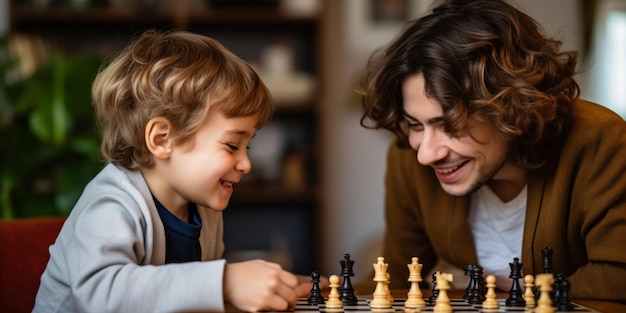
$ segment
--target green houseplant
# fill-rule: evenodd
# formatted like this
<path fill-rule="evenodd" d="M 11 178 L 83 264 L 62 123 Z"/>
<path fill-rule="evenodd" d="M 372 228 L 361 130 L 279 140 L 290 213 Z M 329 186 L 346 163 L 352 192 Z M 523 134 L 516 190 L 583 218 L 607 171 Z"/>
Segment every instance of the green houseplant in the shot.
<path fill-rule="evenodd" d="M 11 81 L 8 77 L 20 60 L 8 58 L 6 52 L 0 59 L 0 125 L 0 146 L 2 150 L 0 157 L 0 218 L 4 219 L 39 216 L 62 216 L 68 214 L 88 181 L 93 177 L 102 166 L 99 157 L 99 137 L 95 127 L 90 95 L 91 84 L 101 63 L 101 59 L 90 56 L 69 56 L 59 53 L 52 54 L 31 76 Z M 1 47 L 7 47 L 7 39 L 3 38 Z"/>

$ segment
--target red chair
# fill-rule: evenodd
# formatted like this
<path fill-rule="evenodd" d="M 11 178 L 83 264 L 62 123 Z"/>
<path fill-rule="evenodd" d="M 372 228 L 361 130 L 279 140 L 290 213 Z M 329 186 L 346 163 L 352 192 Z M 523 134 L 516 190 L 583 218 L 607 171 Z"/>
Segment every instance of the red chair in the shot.
<path fill-rule="evenodd" d="M 58 217 L 34 218 L 10 220 L 0 220 L 0 311 L 12 313 L 31 312 L 34 306 L 35 298 L 40 282 L 40 278 L 49 259 L 48 247 L 55 241 L 65 219 Z"/>

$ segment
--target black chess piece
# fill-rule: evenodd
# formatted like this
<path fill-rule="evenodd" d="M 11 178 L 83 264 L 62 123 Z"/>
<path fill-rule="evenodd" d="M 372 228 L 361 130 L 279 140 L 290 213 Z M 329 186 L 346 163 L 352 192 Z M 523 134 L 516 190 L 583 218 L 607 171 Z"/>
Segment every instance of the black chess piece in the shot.
<path fill-rule="evenodd" d="M 431 296 L 425 301 L 428 302 L 430 304 L 435 304 L 437 296 L 438 296 L 439 292 L 438 288 L 437 287 L 437 277 L 436 272 L 433 272 L 432 275 L 432 287 Z"/>
<path fill-rule="evenodd" d="M 313 271 L 311 274 L 312 281 L 312 287 L 310 292 L 310 296 L 307 299 L 308 304 L 313 305 L 324 304 L 325 302 L 324 298 L 321 293 L 321 290 L 319 286 L 320 279 L 320 275 L 317 271 Z"/>
<path fill-rule="evenodd" d="M 553 248 L 550 246 L 544 246 L 541 251 L 542 255 L 542 265 L 543 273 L 552 273 L 552 260 Z M 538 287 L 536 291 L 535 289 L 535 299 L 538 300 L 540 296 L 541 293 Z"/>
<path fill-rule="evenodd" d="M 486 285 L 486 280 L 483 274 L 483 269 L 484 268 L 480 267 L 479 272 L 479 287 L 481 298 L 484 301 L 486 298 L 486 294 L 488 290 L 487 286 Z"/>
<path fill-rule="evenodd" d="M 550 294 L 552 300 L 554 304 L 558 303 L 560 301 L 561 297 L 560 286 L 562 282 L 565 278 L 563 273 L 559 273 L 555 275 L 553 286 L 554 287 Z"/>
<path fill-rule="evenodd" d="M 343 283 L 340 289 L 340 295 L 339 299 L 342 301 L 343 305 L 357 305 L 357 298 L 354 294 L 354 289 L 351 284 L 351 280 L 350 277 L 354 275 L 353 269 L 354 261 L 350 259 L 350 254 L 345 253 L 344 256 L 344 260 L 341 260 L 340 263 L 342 268 L 341 273 L 342 278 L 343 276 Z"/>
<path fill-rule="evenodd" d="M 541 252 L 542 252 L 542 263 L 543 273 L 552 273 L 552 257 L 553 251 L 552 247 L 548 246 L 544 246 Z"/>
<path fill-rule="evenodd" d="M 555 289 L 559 290 L 558 291 L 558 299 L 555 305 L 558 311 L 573 311 L 574 307 L 571 303 L 569 298 L 569 294 L 570 284 L 564 277 L 562 277 Z"/>
<path fill-rule="evenodd" d="M 512 286 L 509 292 L 509 296 L 506 300 L 505 305 L 511 307 L 525 307 L 526 302 L 523 298 L 523 294 L 520 287 L 519 282 L 519 278 L 522 278 L 521 273 L 522 263 L 519 262 L 519 258 L 515 257 L 513 263 L 509 263 L 511 271 L 509 276 L 512 280 Z"/>
<path fill-rule="evenodd" d="M 472 288 L 469 292 L 467 301 L 471 304 L 481 304 L 485 301 L 486 297 L 485 298 L 487 288 L 485 279 L 483 275 L 483 267 L 476 265 L 472 268 L 470 276 L 475 282 L 474 286 Z"/>
<path fill-rule="evenodd" d="M 470 278 L 468 285 L 464 292 L 463 298 L 464 300 L 468 300 L 469 299 L 471 290 L 476 288 L 475 286 L 477 283 L 472 275 L 471 275 L 474 265 L 465 265 L 464 268 L 464 275 L 469 276 Z"/>

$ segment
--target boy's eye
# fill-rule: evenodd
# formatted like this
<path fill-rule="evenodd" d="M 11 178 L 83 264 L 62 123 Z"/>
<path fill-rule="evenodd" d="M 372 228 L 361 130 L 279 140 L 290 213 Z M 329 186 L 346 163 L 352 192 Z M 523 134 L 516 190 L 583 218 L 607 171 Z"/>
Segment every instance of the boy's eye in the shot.
<path fill-rule="evenodd" d="M 239 147 L 235 145 L 231 144 L 226 144 L 230 149 L 235 151 L 239 150 Z"/>

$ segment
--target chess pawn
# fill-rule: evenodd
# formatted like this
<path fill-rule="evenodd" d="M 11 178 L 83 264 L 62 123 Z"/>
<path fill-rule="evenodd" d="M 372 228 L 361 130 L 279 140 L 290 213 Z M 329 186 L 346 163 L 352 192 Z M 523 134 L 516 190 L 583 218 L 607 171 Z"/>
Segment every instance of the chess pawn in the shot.
<path fill-rule="evenodd" d="M 330 292 L 328 296 L 328 300 L 325 303 L 325 307 L 331 309 L 338 309 L 343 307 L 343 303 L 339 300 L 339 294 L 338 290 L 339 286 L 339 277 L 336 275 L 331 275 L 329 278 L 329 282 Z"/>
<path fill-rule="evenodd" d="M 486 278 L 487 293 L 486 294 L 484 302 L 482 304 L 483 309 L 497 309 L 499 308 L 499 304 L 497 300 L 496 299 L 495 286 L 496 288 L 496 277 L 493 275 L 488 275 Z"/>
<path fill-rule="evenodd" d="M 449 273 L 444 273 L 436 272 L 437 281 L 439 292 L 435 302 L 435 306 L 433 308 L 433 312 L 438 313 L 447 313 L 452 312 L 452 307 L 447 292 L 450 288 L 450 284 L 453 279 L 453 275 Z"/>
<path fill-rule="evenodd" d="M 524 277 L 525 291 L 524 295 L 524 299 L 526 302 L 526 307 L 530 308 L 534 308 L 536 304 L 535 300 L 534 289 L 533 291 L 534 283 L 534 277 L 529 274 Z"/>
<path fill-rule="evenodd" d="M 554 282 L 554 278 L 552 274 L 548 273 L 543 273 L 541 274 L 537 274 L 535 280 L 535 285 L 539 288 L 540 296 L 537 302 L 537 305 L 535 309 L 535 313 L 551 313 L 555 312 L 550 294 L 552 290 L 552 285 Z"/>
<path fill-rule="evenodd" d="M 405 302 L 405 308 L 423 308 L 426 304 L 424 300 L 418 283 L 422 281 L 421 272 L 423 265 L 418 263 L 419 259 L 413 256 L 411 264 L 408 264 L 409 274 L 407 281 L 411 283 L 409 291 L 407 294 L 407 299 Z"/>
<path fill-rule="evenodd" d="M 384 262 L 384 257 L 377 257 L 377 263 L 373 264 L 373 267 L 375 272 L 373 280 L 376 282 L 376 288 L 373 294 L 372 299 L 370 303 L 370 307 L 382 309 L 383 308 L 391 308 L 392 306 L 391 302 L 389 299 L 388 279 L 387 272 L 388 264 Z"/>
<path fill-rule="evenodd" d="M 319 272 L 315 271 L 313 271 L 311 275 L 311 277 L 312 287 L 310 291 L 310 295 L 307 299 L 308 304 L 315 305 L 322 304 L 326 301 L 324 301 L 324 297 L 322 296 L 321 291 L 319 284 L 320 280 L 320 276 Z"/>

